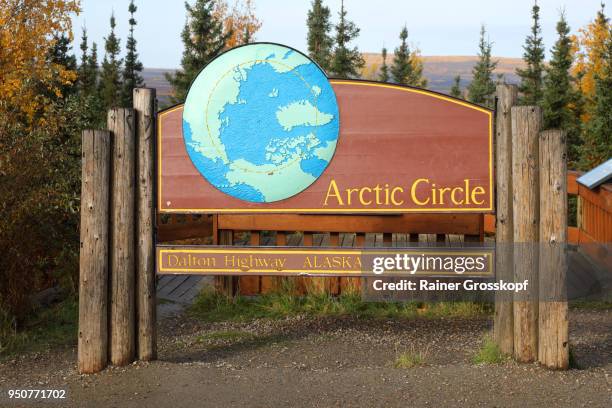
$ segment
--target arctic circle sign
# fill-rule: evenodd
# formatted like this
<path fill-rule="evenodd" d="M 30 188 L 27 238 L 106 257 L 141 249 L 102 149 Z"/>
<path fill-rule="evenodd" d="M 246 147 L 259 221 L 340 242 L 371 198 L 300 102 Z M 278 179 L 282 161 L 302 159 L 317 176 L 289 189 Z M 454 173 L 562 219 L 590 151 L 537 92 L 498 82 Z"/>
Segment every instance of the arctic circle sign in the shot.
<path fill-rule="evenodd" d="M 323 172 L 330 162 L 335 151 L 339 132 L 339 111 L 334 91 L 325 74 L 318 65 L 296 50 L 276 44 L 258 43 L 235 48 L 219 56 L 202 70 L 190 88 L 183 111 L 183 135 L 186 149 L 193 164 L 202 176 L 217 189 L 237 199 L 257 203 L 269 203 L 292 197 L 309 187 Z"/>
<path fill-rule="evenodd" d="M 175 106 L 159 112 L 157 153 L 158 171 L 158 210 L 162 213 L 273 213 L 318 214 L 489 213 L 494 211 L 493 153 L 493 112 L 481 106 L 428 90 L 381 82 L 328 78 L 316 64 L 298 51 L 278 44 L 258 43 L 236 48 L 221 55 L 204 68 L 192 85 L 185 104 Z"/>

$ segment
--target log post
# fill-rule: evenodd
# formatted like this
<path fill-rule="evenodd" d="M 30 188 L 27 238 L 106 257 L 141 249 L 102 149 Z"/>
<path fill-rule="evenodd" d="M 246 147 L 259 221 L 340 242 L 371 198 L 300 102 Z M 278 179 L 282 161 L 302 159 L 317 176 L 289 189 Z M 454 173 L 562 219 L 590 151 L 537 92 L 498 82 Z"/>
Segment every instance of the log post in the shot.
<path fill-rule="evenodd" d="M 139 359 L 146 361 L 156 359 L 156 279 L 155 270 L 154 227 L 155 223 L 154 184 L 155 177 L 154 160 L 156 93 L 155 89 L 137 88 L 133 93 L 137 146 L 137 211 L 136 266 L 137 354 Z"/>
<path fill-rule="evenodd" d="M 538 348 L 538 258 L 537 249 L 539 230 L 539 162 L 538 139 L 542 121 L 541 108 L 532 106 L 521 106 L 511 108 L 512 138 L 512 173 L 513 200 L 514 278 L 515 282 L 528 282 L 527 290 L 516 294 L 513 307 L 514 323 L 514 357 L 521 362 L 531 362 L 536 361 Z"/>
<path fill-rule="evenodd" d="M 567 171 L 566 138 L 564 132 L 557 130 L 549 130 L 541 133 L 539 143 L 540 177 L 540 242 L 539 271 L 540 275 L 539 286 L 540 297 L 539 302 L 539 332 L 538 355 L 539 362 L 547 367 L 557 369 L 567 369 L 569 365 L 568 310 L 566 286 L 567 262 L 565 248 L 567 241 Z"/>
<path fill-rule="evenodd" d="M 109 220 L 110 172 L 111 134 L 107 131 L 84 130 L 82 137 L 82 179 L 81 202 L 79 310 L 78 355 L 78 369 L 80 373 L 95 373 L 104 369 L 108 361 L 108 314 Z"/>
<path fill-rule="evenodd" d="M 130 364 L 134 360 L 135 352 L 135 199 L 136 183 L 135 179 L 136 161 L 136 147 L 134 113 L 132 109 L 119 108 L 110 110 L 108 114 L 108 128 L 113 134 L 114 140 L 112 152 L 113 161 L 111 178 L 112 192 L 111 221 L 112 230 L 111 235 L 110 336 L 110 359 L 112 364 L 119 366 Z"/>
<path fill-rule="evenodd" d="M 513 265 L 512 244 L 513 240 L 512 175 L 512 133 L 511 110 L 518 100 L 518 91 L 517 86 L 504 84 L 497 87 L 496 128 L 496 245 L 496 277 L 497 281 L 503 280 L 507 282 L 513 280 Z M 502 353 L 512 355 L 514 350 L 514 338 L 512 294 L 499 292 L 495 297 L 494 336 L 495 341 Z"/>

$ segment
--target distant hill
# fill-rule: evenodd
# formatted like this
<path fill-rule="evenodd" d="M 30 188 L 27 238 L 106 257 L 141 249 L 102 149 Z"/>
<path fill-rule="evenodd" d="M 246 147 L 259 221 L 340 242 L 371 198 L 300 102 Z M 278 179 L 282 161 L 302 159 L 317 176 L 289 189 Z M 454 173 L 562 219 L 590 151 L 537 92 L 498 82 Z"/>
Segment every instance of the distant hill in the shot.
<path fill-rule="evenodd" d="M 462 87 L 466 87 L 472 79 L 471 71 L 477 60 L 477 56 L 423 56 L 424 74 L 428 81 L 428 89 L 440 92 L 448 93 L 452 85 L 454 76 L 460 75 Z M 167 69 L 145 68 L 143 74 L 144 79 L 147 86 L 156 88 L 161 107 L 170 105 L 169 98 L 172 91 L 170 84 L 166 80 L 164 74 L 174 72 L 174 70 Z M 523 61 L 518 58 L 493 57 L 498 63 L 496 74 L 503 74 L 507 83 L 518 83 L 518 77 L 515 72 L 517 67 L 523 67 Z M 382 54 L 370 53 L 363 53 L 366 65 L 362 73 L 363 79 L 376 79 L 379 68 L 382 62 Z M 392 55 L 389 55 L 387 63 L 392 63 Z"/>

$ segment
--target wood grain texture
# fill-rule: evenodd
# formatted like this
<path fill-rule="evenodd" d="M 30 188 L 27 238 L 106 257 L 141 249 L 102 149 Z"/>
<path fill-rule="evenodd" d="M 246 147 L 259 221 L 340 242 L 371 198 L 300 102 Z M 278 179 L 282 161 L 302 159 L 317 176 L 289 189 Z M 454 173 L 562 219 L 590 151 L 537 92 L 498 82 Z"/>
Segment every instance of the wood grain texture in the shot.
<path fill-rule="evenodd" d="M 155 359 L 157 354 L 156 319 L 156 288 L 154 234 L 155 218 L 154 197 L 155 163 L 154 156 L 155 130 L 156 94 L 155 89 L 137 88 L 133 94 L 137 143 L 137 208 L 136 217 L 137 221 L 136 276 L 137 332 L 137 355 L 140 360 L 148 361 Z"/>
<path fill-rule="evenodd" d="M 238 287 L 238 277 L 232 276 L 216 276 L 215 283 L 218 292 L 223 294 L 228 297 L 233 297 L 236 295 Z M 233 231 L 231 230 L 223 230 L 219 229 L 217 232 L 218 236 L 217 241 L 219 245 L 223 245 L 232 246 L 234 238 Z"/>
<path fill-rule="evenodd" d="M 121 366 L 129 364 L 134 360 L 136 343 L 135 338 L 135 251 L 136 157 L 136 143 L 134 110 L 121 108 L 110 110 L 108 114 L 108 127 L 113 135 L 112 166 L 111 180 L 112 192 L 111 219 L 112 230 L 111 237 L 110 331 L 110 360 L 113 365 Z"/>
<path fill-rule="evenodd" d="M 257 216 L 250 215 L 218 214 L 219 229 L 272 231 L 276 230 L 287 231 L 302 231 L 310 229 L 315 225 L 318 232 L 343 232 L 372 233 L 382 232 L 391 233 L 403 233 L 407 232 L 425 234 L 480 234 L 481 230 L 479 222 L 481 215 L 477 214 L 414 214 L 392 215 L 321 215 L 289 214 L 257 214 Z"/>
<path fill-rule="evenodd" d="M 240 290 L 240 294 L 249 296 L 256 295 L 260 293 L 261 289 L 260 280 L 261 282 L 261 276 L 238 276 Z M 257 247 L 261 245 L 260 237 L 260 233 L 257 231 L 252 231 L 250 234 L 250 247 Z"/>
<path fill-rule="evenodd" d="M 512 182 L 513 200 L 514 278 L 516 282 L 528 281 L 528 290 L 520 294 L 520 299 L 514 303 L 514 357 L 521 362 L 532 362 L 537 360 L 538 344 L 538 261 L 537 244 L 539 240 L 539 155 L 538 142 L 542 119 L 540 107 L 521 106 L 511 108 L 512 136 Z"/>
<path fill-rule="evenodd" d="M 108 358 L 108 290 L 109 256 L 109 221 L 111 150 L 111 132 L 87 130 L 82 134 L 82 173 L 81 206 L 79 304 L 78 361 L 78 372 L 87 374 L 99 372 L 107 366 Z"/>
<path fill-rule="evenodd" d="M 518 89 L 516 85 L 497 85 L 496 147 L 496 248 L 496 280 L 513 281 L 513 259 L 512 244 L 513 240 L 512 165 L 512 130 L 511 109 L 518 101 Z M 512 355 L 514 351 L 514 325 L 512 295 L 504 292 L 497 292 L 495 296 L 494 338 L 502 353 Z"/>
<path fill-rule="evenodd" d="M 569 365 L 569 344 L 567 290 L 566 284 L 567 266 L 565 247 L 567 240 L 567 172 L 566 135 L 560 130 L 549 130 L 541 133 L 539 143 L 540 171 L 540 242 L 539 271 L 540 275 L 539 288 L 540 295 L 539 312 L 539 329 L 538 360 L 544 366 L 556 369 L 567 369 Z"/>
<path fill-rule="evenodd" d="M 493 206 L 492 197 L 490 136 L 492 113 L 485 109 L 425 92 L 379 84 L 365 84 L 360 81 L 332 81 L 341 114 L 341 129 L 333 159 L 323 174 L 310 186 L 299 194 L 273 203 L 248 203 L 220 192 L 204 179 L 188 157 L 182 132 L 182 106 L 160 113 L 160 135 L 162 179 L 160 185 L 160 207 L 162 211 L 189 210 L 184 212 L 215 212 L 210 209 L 231 212 L 237 209 L 260 210 L 276 210 L 291 209 L 295 213 L 313 212 L 324 207 L 335 212 L 352 213 L 369 209 L 391 209 L 390 205 L 355 201 L 350 205 L 333 200 L 324 205 L 324 199 L 333 178 L 341 190 L 351 187 L 370 186 L 387 183 L 391 186 L 401 186 L 405 189 L 404 200 L 399 209 L 419 212 L 421 208 L 409 198 L 410 185 L 418 178 L 425 177 L 438 185 L 462 185 L 466 179 L 484 187 L 487 193 L 481 205 L 470 204 L 462 207 L 490 213 Z M 443 205 L 434 207 L 454 210 L 459 206 L 448 201 Z M 424 183 L 417 187 L 418 196 L 426 194 L 427 189 Z"/>

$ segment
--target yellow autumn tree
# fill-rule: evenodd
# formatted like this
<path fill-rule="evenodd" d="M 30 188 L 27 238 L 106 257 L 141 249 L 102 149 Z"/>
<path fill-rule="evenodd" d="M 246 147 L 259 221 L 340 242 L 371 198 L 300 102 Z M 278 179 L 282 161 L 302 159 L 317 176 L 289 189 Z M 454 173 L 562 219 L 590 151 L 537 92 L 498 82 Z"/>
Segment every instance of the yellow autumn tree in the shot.
<path fill-rule="evenodd" d="M 72 83 L 76 78 L 76 73 L 49 61 L 48 54 L 60 34 L 66 34 L 71 40 L 71 13 L 79 13 L 79 0 L 0 0 L 0 78 L 0 120 L 4 126 L 11 120 L 27 122 L 23 125 L 33 125 L 35 120 L 44 124 L 44 113 L 48 107 L 48 92 L 61 97 L 61 86 Z"/>
<path fill-rule="evenodd" d="M 261 28 L 262 24 L 255 14 L 255 9 L 253 0 L 235 0 L 231 8 L 226 0 L 221 0 L 216 3 L 215 12 L 215 16 L 221 21 L 223 21 L 224 33 L 232 33 L 226 43 L 226 48 L 232 48 L 252 41 L 255 33 Z"/>
<path fill-rule="evenodd" d="M 603 3 L 601 8 L 598 12 L 595 20 L 590 23 L 586 26 L 580 29 L 574 40 L 574 49 L 576 53 L 576 62 L 572 69 L 573 76 L 578 79 L 578 85 L 585 98 L 585 111 L 588 112 L 593 103 L 593 99 L 595 91 L 595 77 L 602 74 L 604 65 L 603 61 L 604 57 L 605 45 L 610 35 L 611 23 L 605 12 Z M 586 123 L 589 118 L 586 113 L 582 119 Z"/>

